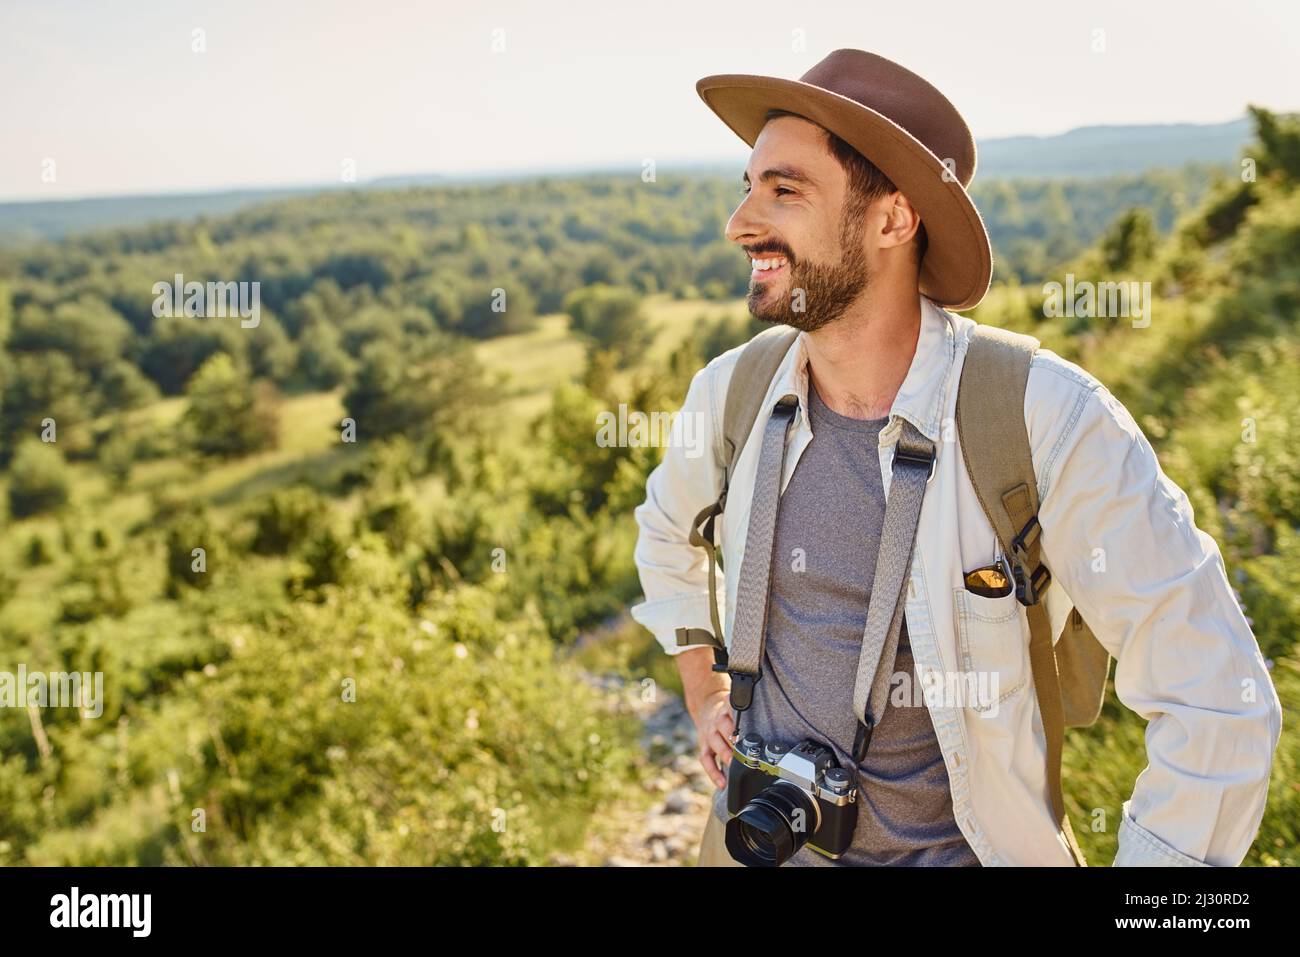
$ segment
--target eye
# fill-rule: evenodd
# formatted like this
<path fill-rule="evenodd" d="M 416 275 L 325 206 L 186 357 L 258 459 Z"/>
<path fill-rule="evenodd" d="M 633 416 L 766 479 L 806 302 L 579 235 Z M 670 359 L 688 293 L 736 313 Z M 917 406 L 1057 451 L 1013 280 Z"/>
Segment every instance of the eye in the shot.
<path fill-rule="evenodd" d="M 795 191 L 783 186 L 780 186 L 775 188 L 774 192 L 778 195 L 793 194 Z M 742 195 L 748 195 L 751 189 L 747 186 L 743 186 L 739 189 Z"/>

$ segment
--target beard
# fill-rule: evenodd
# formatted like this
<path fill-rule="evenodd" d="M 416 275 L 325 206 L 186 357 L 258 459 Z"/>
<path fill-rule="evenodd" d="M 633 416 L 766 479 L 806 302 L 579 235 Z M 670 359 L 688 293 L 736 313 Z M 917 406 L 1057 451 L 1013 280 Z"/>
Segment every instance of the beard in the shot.
<path fill-rule="evenodd" d="M 763 250 L 782 253 L 787 258 L 788 282 L 785 293 L 777 293 L 767 288 L 767 284 L 751 281 L 747 302 L 750 313 L 763 322 L 787 325 L 803 331 L 814 331 L 840 318 L 868 287 L 869 278 L 865 254 L 861 242 L 865 204 L 846 205 L 840 224 L 840 260 L 833 264 L 812 263 L 795 260 L 788 250 Z"/>

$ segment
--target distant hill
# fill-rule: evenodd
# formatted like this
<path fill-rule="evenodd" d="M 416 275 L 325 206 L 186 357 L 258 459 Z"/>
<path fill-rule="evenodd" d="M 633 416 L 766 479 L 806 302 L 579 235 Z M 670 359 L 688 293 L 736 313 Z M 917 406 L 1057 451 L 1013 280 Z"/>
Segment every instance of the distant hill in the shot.
<path fill-rule="evenodd" d="M 57 240 L 71 234 L 172 220 L 188 220 L 203 216 L 221 216 L 256 204 L 321 191 L 322 187 L 253 189 L 222 192 L 124 196 L 50 201 L 0 203 L 0 245 L 42 240 Z"/>
<path fill-rule="evenodd" d="M 1045 137 L 1023 136 L 988 140 L 978 143 L 977 179 L 1096 177 L 1140 173 L 1151 169 L 1177 167 L 1192 163 L 1233 164 L 1253 133 L 1249 119 L 1243 118 L 1216 125 L 1180 124 L 1132 126 L 1096 126 L 1079 128 L 1060 135 Z"/>
<path fill-rule="evenodd" d="M 991 139 L 979 143 L 978 179 L 1076 179 L 1140 173 L 1157 168 L 1180 168 L 1192 163 L 1224 165 L 1234 162 L 1251 134 L 1250 122 L 1244 118 L 1221 124 L 1205 125 L 1192 124 L 1084 127 L 1056 136 Z M 322 185 L 152 196 L 107 197 L 73 200 L 0 203 L 0 245 L 57 239 L 92 230 L 225 214 L 271 200 L 337 189 L 389 189 L 509 179 L 526 180 L 542 176 L 563 178 L 595 171 L 555 171 L 513 175 L 455 176 L 432 173 L 389 176 L 348 187 Z M 724 169 L 716 164 L 697 167 L 702 172 Z"/>
<path fill-rule="evenodd" d="M 364 185 L 369 188 L 392 189 L 433 186 L 441 185 L 449 181 L 449 177 L 442 174 L 431 173 L 429 174 L 417 174 L 395 175 L 380 177 L 367 181 Z"/>

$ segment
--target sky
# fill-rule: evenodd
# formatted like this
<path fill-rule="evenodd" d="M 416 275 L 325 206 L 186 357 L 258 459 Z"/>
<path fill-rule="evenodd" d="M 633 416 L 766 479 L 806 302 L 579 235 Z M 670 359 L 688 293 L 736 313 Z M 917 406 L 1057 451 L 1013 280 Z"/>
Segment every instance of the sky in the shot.
<path fill-rule="evenodd" d="M 978 139 L 1024 134 L 1049 135 L 1085 125 L 1224 121 L 1243 115 L 1247 102 L 1284 110 L 1300 110 L 1300 4 L 1294 0 L 1037 2 L 766 2 L 565 0 L 561 3 L 358 0 L 168 0 L 0 0 L 0 200 L 29 200 L 352 182 L 393 175 L 478 173 L 626 167 L 637 176 L 647 158 L 660 170 L 689 163 L 744 163 L 749 151 L 698 99 L 695 80 L 713 73 L 752 73 L 797 78 L 834 48 L 868 49 L 901 63 L 937 85 L 964 115 Z"/>

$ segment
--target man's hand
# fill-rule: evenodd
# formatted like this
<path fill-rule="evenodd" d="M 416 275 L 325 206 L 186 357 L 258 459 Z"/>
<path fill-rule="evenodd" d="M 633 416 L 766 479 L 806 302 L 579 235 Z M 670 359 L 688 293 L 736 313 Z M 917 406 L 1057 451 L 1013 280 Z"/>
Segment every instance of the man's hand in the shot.
<path fill-rule="evenodd" d="M 726 673 L 713 671 L 714 656 L 711 648 L 702 646 L 689 649 L 675 656 L 683 686 L 686 706 L 697 730 L 698 756 L 707 774 L 717 788 L 726 787 L 726 776 L 719 767 L 719 760 L 724 768 L 731 760 L 731 739 L 735 731 L 735 724 L 729 700 L 730 678 Z"/>

